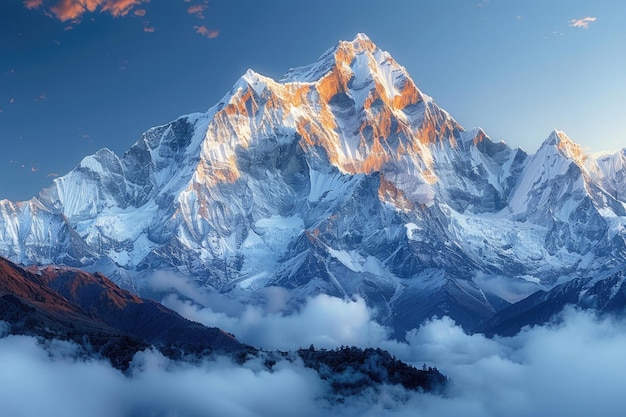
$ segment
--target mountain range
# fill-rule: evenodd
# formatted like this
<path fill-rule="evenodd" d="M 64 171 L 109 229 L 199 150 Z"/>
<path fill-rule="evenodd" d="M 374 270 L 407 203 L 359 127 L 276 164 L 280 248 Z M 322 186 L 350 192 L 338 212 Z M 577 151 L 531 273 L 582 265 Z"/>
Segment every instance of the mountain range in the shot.
<path fill-rule="evenodd" d="M 173 356 L 244 353 L 253 349 L 237 341 L 234 336 L 216 328 L 209 328 L 184 318 L 154 301 L 142 299 L 120 288 L 101 274 L 89 274 L 77 269 L 66 267 L 33 267 L 25 269 L 5 259 L 0 258 L 0 319 L 9 326 L 11 334 L 39 337 L 43 340 L 69 340 L 90 350 L 85 354 L 99 355 L 108 359 L 117 368 L 126 369 L 136 352 L 153 346 Z"/>
<path fill-rule="evenodd" d="M 399 337 L 431 316 L 449 316 L 469 330 L 509 334 L 526 325 L 548 321 L 567 303 L 609 312 L 621 310 L 625 304 L 626 236 L 626 149 L 597 156 L 588 155 L 562 131 L 553 131 L 534 154 L 492 140 L 482 129 L 466 130 L 415 85 L 408 71 L 361 33 L 351 41 L 341 41 L 311 65 L 292 69 L 277 81 L 248 70 L 219 102 L 204 113 L 190 114 L 146 131 L 122 157 L 105 148 L 83 159 L 74 170 L 56 179 L 34 199 L 23 202 L 0 201 L 0 254 L 22 265 L 62 265 L 105 274 L 118 284 L 141 295 L 154 272 L 165 271 L 192 278 L 207 289 L 247 303 L 256 303 L 263 288 L 277 286 L 289 289 L 292 308 L 319 292 L 341 297 L 360 296 Z"/>
<path fill-rule="evenodd" d="M 0 257 L 0 339 L 9 334 L 36 338 L 38 344 L 52 356 L 65 342 L 68 355 L 75 347 L 74 359 L 86 361 L 105 358 L 115 368 L 124 372 L 127 376 L 132 375 L 135 355 L 140 351 L 155 350 L 169 359 L 188 365 L 224 358 L 244 368 L 260 359 L 266 372 L 274 372 L 278 362 L 295 364 L 300 363 L 314 371 L 328 385 L 327 398 L 332 401 L 344 401 L 346 397 L 355 396 L 372 389 L 379 389 L 383 385 L 393 385 L 415 391 L 441 393 L 447 386 L 447 377 L 434 368 L 418 369 L 399 360 L 381 349 L 349 347 L 316 350 L 314 346 L 290 352 L 263 351 L 241 343 L 231 334 L 190 321 L 154 301 L 142 299 L 120 288 L 101 274 L 89 274 L 77 269 L 66 267 L 33 267 L 26 269 Z"/>

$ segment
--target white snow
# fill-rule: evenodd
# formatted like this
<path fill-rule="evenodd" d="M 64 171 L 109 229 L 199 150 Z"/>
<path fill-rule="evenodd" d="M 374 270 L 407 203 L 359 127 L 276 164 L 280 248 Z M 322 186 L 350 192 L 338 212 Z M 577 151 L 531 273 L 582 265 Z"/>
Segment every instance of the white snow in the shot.
<path fill-rule="evenodd" d="M 301 217 L 295 216 L 285 217 L 277 215 L 273 215 L 269 217 L 257 220 L 241 246 L 240 252 L 245 258 L 241 273 L 242 279 L 238 284 L 242 289 L 249 289 L 263 286 L 266 280 L 271 277 L 271 273 L 277 269 L 279 260 L 285 253 L 289 244 L 304 231 L 304 223 Z"/>
<path fill-rule="evenodd" d="M 374 257 L 370 256 L 363 256 L 358 253 L 358 251 L 353 250 L 349 251 L 345 250 L 338 250 L 328 247 L 327 246 L 328 253 L 340 262 L 353 272 L 368 272 L 380 276 L 389 275 L 382 264 Z"/>
<path fill-rule="evenodd" d="M 265 89 L 266 85 L 262 76 L 258 74 L 251 69 L 248 69 L 243 77 L 244 80 L 249 83 L 249 84 L 253 89 L 258 96 L 261 96 Z"/>
<path fill-rule="evenodd" d="M 461 214 L 447 207 L 446 212 L 451 221 L 449 230 L 453 239 L 461 245 L 464 251 L 480 264 L 505 265 L 507 258 L 513 258 L 530 266 L 539 267 L 550 262 L 550 257 L 543 245 L 547 231 L 547 228 L 528 222 L 517 222 L 508 218 L 495 215 L 487 215 Z"/>
<path fill-rule="evenodd" d="M 408 223 L 404 225 L 406 229 L 406 233 L 407 239 L 415 241 L 421 241 L 423 240 L 419 234 L 420 231 L 422 230 L 420 226 L 419 226 L 414 223 Z"/>
<path fill-rule="evenodd" d="M 311 186 L 308 199 L 311 203 L 319 200 L 328 192 L 342 187 L 346 181 L 342 174 L 336 171 L 332 174 L 325 174 L 311 168 L 309 168 L 310 187 Z"/>

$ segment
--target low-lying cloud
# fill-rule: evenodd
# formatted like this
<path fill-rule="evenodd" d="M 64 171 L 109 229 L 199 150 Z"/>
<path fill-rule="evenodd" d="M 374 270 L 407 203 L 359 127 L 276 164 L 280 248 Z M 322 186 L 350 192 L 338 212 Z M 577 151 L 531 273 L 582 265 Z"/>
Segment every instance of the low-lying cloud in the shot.
<path fill-rule="evenodd" d="M 551 325 L 524 329 L 515 337 L 489 339 L 481 335 L 468 335 L 448 317 L 431 320 L 408 332 L 404 341 L 389 340 L 387 330 L 373 320 L 373 314 L 361 299 L 345 300 L 323 295 L 312 298 L 297 310 L 287 313 L 288 293 L 281 289 L 272 289 L 257 307 L 243 306 L 224 300 L 220 302 L 210 292 L 201 290 L 187 280 L 174 283 L 180 290 L 165 297 L 166 303 L 187 317 L 213 325 L 219 325 L 248 341 L 260 342 L 266 349 L 306 347 L 313 342 L 317 348 L 337 345 L 380 346 L 399 358 L 416 366 L 436 366 L 453 381 L 443 396 L 411 392 L 398 387 L 381 387 L 338 403 L 330 400 L 328 385 L 314 372 L 297 363 L 283 361 L 269 371 L 258 358 L 240 367 L 225 358 L 194 363 L 169 360 L 151 349 L 136 355 L 126 375 L 100 360 L 86 360 L 78 347 L 67 342 L 51 342 L 42 347 L 33 337 L 7 336 L 8 326 L 0 324 L 0 400 L 0 415 L 41 416 L 192 416 L 419 416 L 516 417 L 565 415 L 569 417 L 590 416 L 610 417 L 623 415 L 623 388 L 626 384 L 626 323 L 622 319 L 598 317 L 592 313 L 569 308 Z M 156 286 L 162 289 L 170 287 L 163 275 Z"/>
<path fill-rule="evenodd" d="M 371 319 L 369 312 L 363 299 L 358 298 L 352 301 L 347 301 L 325 295 L 319 295 L 310 299 L 300 310 L 287 315 L 280 313 L 267 313 L 260 307 L 248 306 L 240 317 L 230 317 L 223 313 L 217 313 L 210 309 L 201 307 L 189 301 L 183 301 L 175 295 L 170 295 L 163 300 L 163 304 L 190 319 L 214 327 L 219 327 L 232 333 L 242 341 L 251 345 L 271 350 L 286 350 L 307 347 L 312 344 L 320 348 L 333 348 L 341 345 L 350 346 L 375 346 L 385 339 L 388 333 L 386 329 Z"/>
<path fill-rule="evenodd" d="M 261 293 L 263 301 L 256 305 L 243 305 L 212 294 L 189 280 L 169 274 L 160 273 L 153 276 L 148 285 L 157 290 L 177 290 L 160 300 L 164 305 L 189 319 L 211 327 L 219 327 L 233 334 L 242 342 L 268 350 L 290 350 L 307 347 L 312 344 L 319 348 L 333 348 L 343 345 L 347 346 L 376 347 L 388 338 L 388 330 L 373 320 L 371 312 L 362 298 L 356 297 L 350 301 L 322 294 L 308 299 L 306 303 L 295 311 L 288 311 L 289 291 L 279 287 L 265 288 Z"/>
<path fill-rule="evenodd" d="M 626 382 L 626 357 L 621 352 L 626 351 L 626 322 L 613 318 L 598 318 L 594 313 L 567 308 L 553 324 L 524 329 L 515 337 L 490 339 L 480 334 L 468 335 L 448 317 L 429 321 L 407 333 L 404 341 L 388 340 L 388 330 L 374 321 L 374 315 L 362 299 L 344 300 L 324 295 L 312 298 L 298 310 L 289 314 L 282 310 L 270 312 L 262 304 L 255 307 L 248 306 L 238 312 L 234 308 L 229 314 L 215 311 L 201 303 L 209 300 L 209 293 L 193 287 L 193 283 L 185 282 L 187 292 L 204 295 L 194 301 L 172 294 L 165 297 L 164 303 L 190 319 L 227 329 L 249 344 L 270 349 L 295 349 L 312 343 L 317 347 L 331 348 L 340 344 L 384 348 L 399 358 L 418 367 L 425 363 L 437 367 L 452 379 L 453 383 L 447 396 L 407 395 L 407 402 L 387 410 L 390 405 L 348 402 L 341 412 L 350 416 L 348 406 L 357 408 L 360 414 L 373 410 L 371 415 L 415 414 L 415 410 L 422 410 L 424 416 L 462 415 L 467 416 L 537 416 L 541 415 L 596 416 L 618 416 L 621 412 L 622 387 Z"/>
<path fill-rule="evenodd" d="M 140 352 L 134 358 L 129 375 L 124 375 L 104 362 L 95 360 L 85 361 L 78 358 L 60 357 L 58 350 L 66 347 L 39 345 L 33 337 L 9 336 L 0 340 L 0 411 L 0 415 L 32 417 L 48 416 L 55 417 L 180 416 L 291 416 L 295 410 L 303 410 L 302 415 L 313 415 L 318 406 L 315 399 L 323 393 L 324 385 L 313 371 L 287 362 L 277 364 L 272 372 L 262 368 L 261 364 L 250 363 L 242 367 L 234 365 L 227 358 L 193 364 L 172 361 L 151 350 Z"/>
<path fill-rule="evenodd" d="M 407 334 L 407 343 L 386 346 L 400 358 L 408 361 L 433 363 L 455 381 L 447 398 L 429 397 L 420 403 L 425 416 L 461 415 L 468 416 L 572 416 L 619 416 L 623 411 L 622 387 L 626 380 L 626 357 L 621 353 L 626 346 L 626 325 L 623 320 L 607 318 L 600 319 L 594 313 L 578 311 L 572 308 L 564 311 L 558 324 L 524 329 L 516 337 L 488 339 L 481 335 L 467 335 L 448 318 L 430 321 Z"/>
<path fill-rule="evenodd" d="M 473 278 L 477 285 L 483 290 L 498 296 L 503 299 L 511 303 L 515 303 L 539 290 L 548 290 L 549 288 L 544 286 L 537 282 L 520 279 L 513 280 L 509 277 L 496 275 L 488 275 L 477 271 Z"/>

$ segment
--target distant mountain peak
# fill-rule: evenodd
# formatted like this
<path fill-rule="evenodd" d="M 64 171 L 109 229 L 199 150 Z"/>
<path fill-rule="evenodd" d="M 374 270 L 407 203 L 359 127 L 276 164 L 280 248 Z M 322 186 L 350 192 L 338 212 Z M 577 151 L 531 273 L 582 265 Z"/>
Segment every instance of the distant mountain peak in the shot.
<path fill-rule="evenodd" d="M 553 130 L 549 136 L 545 143 L 556 147 L 563 156 L 576 162 L 579 166 L 583 167 L 588 157 L 587 153 L 583 150 L 581 146 L 570 139 L 565 132 L 558 130 Z"/>
<path fill-rule="evenodd" d="M 351 41 L 342 41 L 322 55 L 314 64 L 290 70 L 286 76 L 278 82 L 248 70 L 223 102 L 209 127 L 209 132 L 204 141 L 202 159 L 208 161 L 201 173 L 214 172 L 206 178 L 222 178 L 230 182 L 240 177 L 233 146 L 259 148 L 255 137 L 259 131 L 263 137 L 280 125 L 281 135 L 294 131 L 301 137 L 300 146 L 307 152 L 320 153 L 321 148 L 332 164 L 344 172 L 353 174 L 379 171 L 400 161 L 408 161 L 424 174 L 423 181 L 431 183 L 436 180 L 431 171 L 432 157 L 427 148 L 429 144 L 438 141 L 455 142 L 454 133 L 464 129 L 417 88 L 404 67 L 395 62 L 388 53 L 381 50 L 365 35 L 359 34 Z M 242 125 L 243 115 L 251 119 Z"/>
<path fill-rule="evenodd" d="M 362 41 L 371 42 L 370 38 L 364 33 L 362 32 L 356 34 L 354 39 L 353 42 L 356 41 Z"/>
<path fill-rule="evenodd" d="M 369 73 L 380 71 L 380 66 L 389 66 L 404 73 L 405 77 L 409 77 L 407 71 L 395 61 L 388 52 L 382 50 L 368 37 L 360 32 L 352 41 L 340 41 L 333 47 L 324 52 L 314 63 L 304 66 L 290 69 L 280 81 L 284 83 L 291 82 L 306 82 L 311 83 L 319 81 L 326 76 L 329 72 L 346 71 L 347 75 L 365 76 Z"/>
<path fill-rule="evenodd" d="M 352 41 L 340 41 L 337 46 L 335 56 L 336 59 L 343 58 L 354 58 L 358 55 L 366 53 L 374 54 L 378 54 L 383 58 L 390 58 L 390 56 L 387 52 L 383 51 L 366 35 L 362 33 L 358 33 Z M 348 56 L 338 55 L 338 51 L 342 51 L 348 52 Z"/>

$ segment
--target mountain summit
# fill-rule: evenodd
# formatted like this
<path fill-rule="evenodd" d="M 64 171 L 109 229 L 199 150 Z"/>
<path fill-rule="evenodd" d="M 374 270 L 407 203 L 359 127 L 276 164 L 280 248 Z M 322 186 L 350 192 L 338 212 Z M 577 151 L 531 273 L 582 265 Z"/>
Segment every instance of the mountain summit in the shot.
<path fill-rule="evenodd" d="M 447 314 L 470 329 L 494 315 L 500 308 L 534 290 L 576 278 L 602 277 L 605 271 L 623 268 L 625 255 L 624 155 L 595 159 L 584 154 L 563 132 L 554 131 L 534 156 L 493 141 L 480 129 L 466 130 L 417 87 L 405 69 L 361 33 L 349 42 L 341 42 L 324 53 L 314 64 L 289 70 L 278 82 L 249 70 L 217 104 L 204 113 L 188 115 L 149 130 L 121 157 L 106 149 L 83 159 L 77 167 L 27 203 L 0 202 L 0 254 L 22 264 L 65 264 L 104 272 L 119 283 L 140 292 L 145 281 L 158 269 L 194 277 L 204 286 L 252 303 L 258 290 L 271 285 L 289 289 L 295 302 L 321 292 L 343 297 L 359 294 L 377 311 L 379 320 L 392 326 L 400 336 L 429 316 Z"/>

